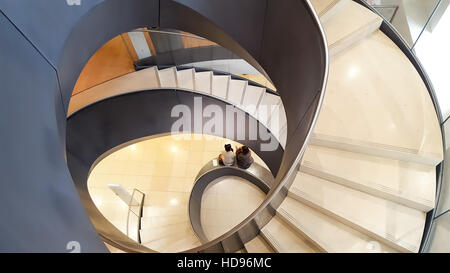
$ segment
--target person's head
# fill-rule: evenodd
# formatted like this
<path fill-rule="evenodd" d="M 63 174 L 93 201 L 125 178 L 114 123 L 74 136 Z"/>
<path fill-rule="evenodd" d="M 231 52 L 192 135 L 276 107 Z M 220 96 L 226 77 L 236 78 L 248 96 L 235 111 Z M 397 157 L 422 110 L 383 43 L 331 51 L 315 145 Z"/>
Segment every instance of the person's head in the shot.
<path fill-rule="evenodd" d="M 244 155 L 247 155 L 250 151 L 248 147 L 246 146 L 242 146 L 242 151 Z"/>
<path fill-rule="evenodd" d="M 232 151 L 232 147 L 231 144 L 225 144 L 224 147 L 226 152 L 228 152 Z"/>

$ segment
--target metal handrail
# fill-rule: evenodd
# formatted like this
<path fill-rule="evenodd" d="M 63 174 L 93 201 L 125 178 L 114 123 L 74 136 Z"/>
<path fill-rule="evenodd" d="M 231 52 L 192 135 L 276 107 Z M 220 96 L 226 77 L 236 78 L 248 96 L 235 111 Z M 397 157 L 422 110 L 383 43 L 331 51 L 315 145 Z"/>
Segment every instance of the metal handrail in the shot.
<path fill-rule="evenodd" d="M 137 233 L 137 242 L 141 244 L 140 232 L 139 232 L 141 228 L 141 221 L 143 209 L 143 206 L 145 198 L 145 193 L 135 188 L 132 193 L 130 201 L 128 205 L 128 209 L 126 227 L 127 236 L 130 236 L 130 228 L 129 224 L 130 212 L 137 216 L 138 218 Z M 138 205 L 139 209 L 137 214 L 131 209 L 133 201 L 137 201 L 135 199 L 135 192 L 139 192 L 142 196 L 140 201 L 138 201 Z"/>
<path fill-rule="evenodd" d="M 316 12 L 310 0 L 304 0 L 307 4 L 315 20 L 320 32 L 324 46 L 325 52 L 325 72 L 323 77 L 322 86 L 318 105 L 315 111 L 314 117 L 305 141 L 298 155 L 288 172 L 278 184 L 275 184 L 259 207 L 255 211 L 233 228 L 221 236 L 198 247 L 193 248 L 183 252 L 200 252 L 219 244 L 236 233 L 252 221 L 269 206 L 276 198 L 286 185 L 288 185 L 295 176 L 297 172 L 297 167 L 303 156 L 310 140 L 314 128 L 318 118 L 325 94 L 326 87 L 328 79 L 329 67 L 329 57 L 328 44 L 324 29 Z"/>

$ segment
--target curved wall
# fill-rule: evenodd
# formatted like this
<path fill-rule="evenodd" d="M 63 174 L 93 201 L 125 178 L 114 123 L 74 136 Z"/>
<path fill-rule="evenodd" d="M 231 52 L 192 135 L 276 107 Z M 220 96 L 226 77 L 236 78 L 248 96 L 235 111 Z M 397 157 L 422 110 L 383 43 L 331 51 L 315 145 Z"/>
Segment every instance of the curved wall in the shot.
<path fill-rule="evenodd" d="M 14 1 L 0 0 L 0 33 L 5 40 L 0 46 L 0 53 L 4 59 L 0 73 L 0 80 L 3 86 L 0 99 L 5 133 L 0 138 L 2 144 L 1 171 L 5 179 L 1 183 L 2 199 L 0 216 L 10 220 L 2 224 L 1 251 L 64 251 L 68 241 L 78 241 L 81 245 L 81 251 L 106 251 L 85 213 L 69 176 L 65 160 L 65 118 L 70 96 L 78 76 L 91 55 L 107 41 L 119 34 L 143 26 L 156 26 L 187 31 L 218 43 L 240 56 L 270 78 L 275 85 L 283 100 L 288 120 L 288 129 L 286 150 L 275 183 L 280 183 L 294 166 L 308 136 L 323 94 L 323 87 L 327 72 L 327 52 L 318 21 L 307 1 L 290 0 L 280 1 L 273 0 L 223 1 L 195 0 L 164 1 L 152 0 L 102 0 L 85 1 L 79 6 L 68 6 L 65 1 L 39 0 L 35 1 L 21 0 Z M 36 222 L 43 223 L 41 228 L 36 228 Z"/>
<path fill-rule="evenodd" d="M 120 241 L 135 251 L 148 251 L 148 249 L 138 245 L 123 234 L 104 217 L 93 202 L 88 191 L 87 183 L 90 172 L 100 160 L 122 145 L 131 141 L 154 135 L 170 134 L 172 125 L 177 118 L 171 118 L 171 111 L 174 106 L 181 104 L 187 105 L 190 109 L 194 109 L 194 98 L 202 97 L 203 109 L 211 105 L 215 105 L 221 108 L 224 113 L 227 104 L 215 98 L 199 95 L 188 91 L 164 89 L 156 90 L 140 91 L 121 95 L 102 100 L 79 110 L 69 117 L 67 121 L 67 162 L 78 192 L 94 226 L 105 241 L 120 248 Z M 275 176 L 281 163 L 283 152 L 281 145 L 277 144 L 277 149 L 273 151 L 262 151 L 260 144 L 266 142 L 259 138 L 252 140 L 247 130 L 245 139 L 230 138 L 250 147 L 266 164 Z M 245 122 L 241 125 L 237 119 L 234 124 L 235 133 L 237 128 L 247 128 L 252 116 L 245 114 Z M 197 120 L 191 119 L 191 133 L 202 133 L 202 131 L 196 131 L 194 124 Z M 223 116 L 223 127 L 220 131 L 225 132 L 226 126 L 226 116 Z M 203 118 L 204 123 L 211 118 Z M 240 109 L 235 110 L 243 113 Z"/>

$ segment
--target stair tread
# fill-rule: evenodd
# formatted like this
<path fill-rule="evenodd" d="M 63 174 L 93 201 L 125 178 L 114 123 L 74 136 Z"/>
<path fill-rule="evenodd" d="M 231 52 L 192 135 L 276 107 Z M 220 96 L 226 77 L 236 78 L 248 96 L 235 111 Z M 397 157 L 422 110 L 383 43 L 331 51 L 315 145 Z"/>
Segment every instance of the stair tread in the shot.
<path fill-rule="evenodd" d="M 424 212 L 401 205 L 388 200 L 373 196 L 323 179 L 299 172 L 296 177 L 289 191 L 290 196 L 313 207 L 366 234 L 382 241 L 392 247 L 405 252 L 417 252 L 419 249 L 423 233 L 426 215 Z"/>
<path fill-rule="evenodd" d="M 192 90 L 194 89 L 194 78 L 195 70 L 193 69 L 185 69 L 183 70 L 178 70 L 177 73 L 177 79 L 178 87 L 181 88 Z"/>
<path fill-rule="evenodd" d="M 262 123 L 264 126 L 269 127 L 269 123 L 271 115 L 273 110 L 272 106 L 276 106 L 281 104 L 281 99 L 280 97 L 266 92 L 263 97 L 260 104 L 259 105 L 257 111 L 257 117 L 260 123 Z"/>
<path fill-rule="evenodd" d="M 176 76 L 177 71 L 175 67 L 169 67 L 171 68 L 161 69 L 163 70 L 158 70 L 159 79 L 161 87 L 166 88 L 175 88 L 177 87 L 177 83 Z"/>
<path fill-rule="evenodd" d="M 195 90 L 209 94 L 211 94 L 211 82 L 212 72 L 208 71 L 204 72 L 196 72 L 194 76 L 195 76 Z"/>
<path fill-rule="evenodd" d="M 257 236 L 245 244 L 245 249 L 246 249 L 248 253 L 273 253 L 274 251 L 261 235 L 257 235 Z"/>
<path fill-rule="evenodd" d="M 265 88 L 249 85 L 247 85 L 242 102 L 242 103 L 239 107 L 250 114 L 250 115 L 255 116 L 255 113 L 261 99 L 261 96 L 266 92 Z"/>
<path fill-rule="evenodd" d="M 214 75 L 212 79 L 212 94 L 216 96 L 225 100 L 227 99 L 228 87 L 230 79 L 230 76 L 226 75 Z"/>
<path fill-rule="evenodd" d="M 378 241 L 310 207 L 288 196 L 278 209 L 279 215 L 283 218 L 320 248 L 327 252 L 334 253 L 360 253 L 391 252 L 398 252 L 393 249 Z"/>
<path fill-rule="evenodd" d="M 303 172 L 353 188 L 383 198 L 414 208 L 422 210 L 426 212 L 434 208 L 436 181 L 435 167 L 428 165 L 407 162 L 386 158 L 351 152 L 319 146 L 309 145 L 302 160 L 301 169 Z"/>
<path fill-rule="evenodd" d="M 341 9 L 330 18 L 323 23 L 324 30 L 326 34 L 329 48 L 332 55 L 334 48 L 343 47 L 339 49 L 339 51 L 358 41 L 377 29 L 378 29 L 382 22 L 382 18 L 368 9 L 352 1 L 347 1 Z"/>
<path fill-rule="evenodd" d="M 243 80 L 238 80 L 230 79 L 229 84 L 228 95 L 227 100 L 232 103 L 232 104 L 237 106 L 241 105 L 242 98 L 248 82 Z"/>
<path fill-rule="evenodd" d="M 378 30 L 370 36 L 348 50 L 334 57 L 330 64 L 330 71 L 327 84 L 327 88 L 322 107 L 311 140 L 312 144 L 358 152 L 436 166 L 443 160 L 442 137 L 434 106 L 420 75 L 400 49 L 385 34 Z M 402 76 L 399 78 L 399 70 Z"/>
<path fill-rule="evenodd" d="M 278 216 L 274 216 L 267 225 L 262 228 L 261 234 L 264 238 L 271 246 L 275 250 L 280 253 L 314 253 L 318 251 L 306 241 L 306 239 L 302 238 L 283 221 Z"/>

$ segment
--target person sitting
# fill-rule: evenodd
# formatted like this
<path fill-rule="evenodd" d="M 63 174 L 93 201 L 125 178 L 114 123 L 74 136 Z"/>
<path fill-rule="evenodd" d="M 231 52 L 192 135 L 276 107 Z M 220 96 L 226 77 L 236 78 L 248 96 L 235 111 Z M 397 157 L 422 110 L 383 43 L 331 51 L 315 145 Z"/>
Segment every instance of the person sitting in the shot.
<path fill-rule="evenodd" d="M 254 161 L 251 155 L 250 149 L 246 146 L 242 146 L 241 148 L 237 148 L 236 155 L 236 160 L 238 167 L 245 169 L 249 168 Z"/>
<path fill-rule="evenodd" d="M 224 146 L 225 150 L 221 152 L 221 153 L 218 158 L 220 164 L 222 164 L 226 166 L 230 166 L 234 165 L 235 160 L 235 156 L 232 149 L 231 144 L 225 144 Z"/>

